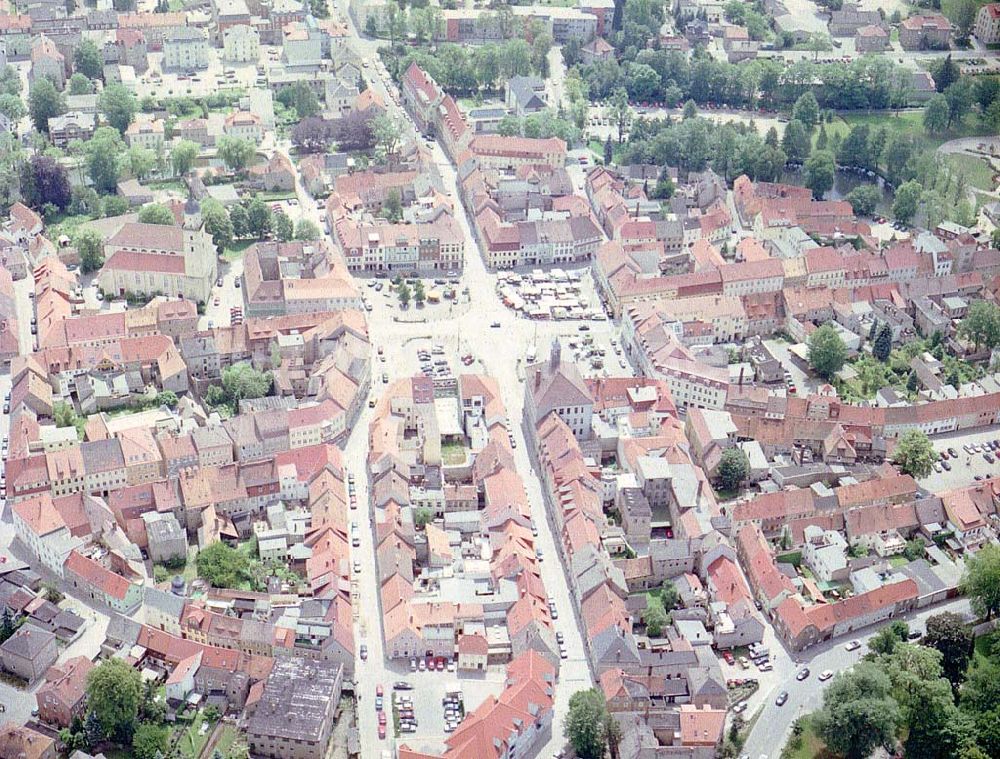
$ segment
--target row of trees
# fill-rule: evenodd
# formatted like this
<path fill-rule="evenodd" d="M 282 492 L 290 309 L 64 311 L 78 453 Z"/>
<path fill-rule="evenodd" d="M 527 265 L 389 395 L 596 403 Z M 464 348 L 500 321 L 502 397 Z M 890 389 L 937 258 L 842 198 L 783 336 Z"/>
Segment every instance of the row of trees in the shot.
<path fill-rule="evenodd" d="M 762 106 L 769 109 L 789 107 L 806 92 L 812 92 L 823 109 L 864 110 L 901 108 L 907 105 L 912 94 L 911 73 L 883 56 L 866 56 L 849 63 L 820 63 L 802 60 L 789 64 L 777 58 L 762 58 L 737 64 L 716 60 L 699 48 L 690 58 L 682 52 L 651 49 L 643 47 L 626 51 L 621 58 L 581 65 L 569 58 L 570 74 L 586 83 L 591 98 L 602 102 L 620 87 L 634 100 L 663 102 L 672 107 L 692 98 L 698 104 L 713 103 L 753 109 Z"/>
<path fill-rule="evenodd" d="M 434 48 L 397 46 L 393 48 L 382 48 L 382 54 L 387 68 L 398 81 L 413 62 L 429 73 L 446 91 L 457 97 L 475 95 L 481 91 L 496 92 L 501 89 L 504 82 L 515 76 L 523 76 L 535 73 L 544 73 L 548 51 L 552 44 L 551 35 L 540 33 L 531 44 L 520 38 L 477 46 L 465 46 L 448 43 L 439 45 Z"/>

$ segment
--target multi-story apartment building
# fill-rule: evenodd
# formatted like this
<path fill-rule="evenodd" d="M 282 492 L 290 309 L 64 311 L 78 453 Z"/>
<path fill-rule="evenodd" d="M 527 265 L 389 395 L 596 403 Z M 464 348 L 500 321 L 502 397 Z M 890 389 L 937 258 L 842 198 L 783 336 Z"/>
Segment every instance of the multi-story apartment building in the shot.
<path fill-rule="evenodd" d="M 165 36 L 163 47 L 163 68 L 170 70 L 188 71 L 206 68 L 208 64 L 208 40 L 204 31 L 194 27 L 183 27 L 174 29 Z"/>

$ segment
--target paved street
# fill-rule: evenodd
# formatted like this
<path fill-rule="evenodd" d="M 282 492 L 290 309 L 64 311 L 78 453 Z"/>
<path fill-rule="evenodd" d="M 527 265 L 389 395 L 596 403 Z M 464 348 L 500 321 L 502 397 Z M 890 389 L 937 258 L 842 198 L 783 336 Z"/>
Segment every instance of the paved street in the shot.
<path fill-rule="evenodd" d="M 822 671 L 829 669 L 836 673 L 844 671 L 858 662 L 867 651 L 867 642 L 881 626 L 877 625 L 857 634 L 844 636 L 807 650 L 798 655 L 784 680 L 772 686 L 769 690 L 761 689 L 756 701 L 744 714 L 747 720 L 757 719 L 742 752 L 753 759 L 777 759 L 784 744 L 793 721 L 800 716 L 813 712 L 822 705 L 822 695 L 827 683 L 820 683 L 817 678 Z M 910 624 L 911 629 L 923 630 L 927 617 L 947 611 L 969 614 L 968 600 L 960 599 L 923 610 L 901 618 Z M 781 690 L 788 691 L 788 700 L 782 708 L 775 705 L 774 700 Z M 803 681 L 796 680 L 795 675 L 802 666 L 810 667 L 810 676 Z M 863 645 L 853 652 L 846 651 L 845 644 L 854 639 L 861 641 Z M 763 708 L 757 707 L 762 702 Z"/>
<path fill-rule="evenodd" d="M 387 373 L 391 382 L 416 371 L 415 352 L 419 339 L 442 344 L 454 372 L 461 367 L 459 356 L 471 351 L 479 361 L 471 367 L 497 379 L 517 443 L 516 458 L 539 531 L 537 542 L 545 558 L 541 565 L 546 590 L 555 599 L 560 615 L 555 627 L 564 633 L 570 658 L 563 660 L 557 690 L 552 744 L 539 753 L 549 756 L 563 746 L 562 727 L 571 693 L 592 686 L 592 680 L 584 654 L 584 644 L 570 598 L 569 589 L 546 513 L 539 481 L 532 471 L 521 425 L 523 397 L 520 379 L 527 350 L 534 345 L 539 355 L 546 354 L 553 337 L 578 338 L 577 322 L 530 322 L 515 315 L 501 303 L 495 292 L 495 276 L 486 270 L 464 212 L 459 205 L 458 221 L 466 240 L 465 266 L 460 285 L 469 288 L 471 301 L 467 315 L 452 319 L 434 318 L 435 306 L 426 307 L 427 322 L 395 321 L 400 313 L 394 296 L 385 297 L 365 288 L 375 308 L 368 315 L 372 345 L 383 348 L 386 360 L 373 366 L 373 395 L 382 393 L 381 373 Z M 412 746 L 437 745 L 444 738 L 440 699 L 446 684 L 456 679 L 454 673 L 410 673 L 408 662 L 385 663 L 378 621 L 382 615 L 362 612 L 356 626 L 357 641 L 368 646 L 368 661 L 358 663 L 359 720 L 364 757 L 375 757 L 388 744 L 376 740 L 377 724 L 373 703 L 375 686 L 380 682 L 387 691 L 394 680 L 405 679 L 415 684 L 422 696 L 413 698 L 419 726 L 418 734 L 401 736 L 400 741 Z M 370 410 L 365 407 L 345 448 L 345 463 L 355 473 L 360 510 L 351 512 L 350 519 L 360 523 L 361 547 L 352 553 L 362 564 L 362 573 L 357 579 L 361 602 L 356 609 L 374 609 L 378 599 L 372 530 L 374 518 L 363 512 L 368 503 L 368 486 L 364 472 Z M 502 673 L 493 673 L 480 680 L 461 678 L 467 711 L 475 708 L 488 693 L 498 694 L 503 688 Z M 431 143 L 434 159 L 447 193 L 457 199 L 456 172 L 437 143 Z M 365 70 L 369 84 L 394 111 L 396 107 L 376 66 Z M 355 37 L 350 41 L 363 61 L 375 59 L 375 43 Z M 607 342 L 614 326 L 609 322 L 591 322 L 591 333 Z M 304 190 L 297 187 L 301 207 L 310 208 Z M 397 110 L 411 135 L 412 121 Z M 492 322 L 500 322 L 500 329 L 490 328 Z"/>

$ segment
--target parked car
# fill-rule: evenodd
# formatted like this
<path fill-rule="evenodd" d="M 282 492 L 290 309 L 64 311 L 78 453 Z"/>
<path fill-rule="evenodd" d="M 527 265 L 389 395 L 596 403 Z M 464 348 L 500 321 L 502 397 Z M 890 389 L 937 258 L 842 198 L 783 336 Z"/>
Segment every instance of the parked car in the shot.
<path fill-rule="evenodd" d="M 819 682 L 824 682 L 832 678 L 835 673 L 831 670 L 825 670 L 818 676 Z"/>
<path fill-rule="evenodd" d="M 850 652 L 854 651 L 861 647 L 861 642 L 857 640 L 853 640 L 845 644 L 845 649 Z"/>
<path fill-rule="evenodd" d="M 810 674 L 810 671 L 808 667 L 802 669 L 796 674 L 796 678 L 798 681 L 802 681 L 808 678 Z"/>
<path fill-rule="evenodd" d="M 786 703 L 788 699 L 788 693 L 785 691 L 781 691 L 777 696 L 775 700 L 775 704 L 780 707 Z"/>

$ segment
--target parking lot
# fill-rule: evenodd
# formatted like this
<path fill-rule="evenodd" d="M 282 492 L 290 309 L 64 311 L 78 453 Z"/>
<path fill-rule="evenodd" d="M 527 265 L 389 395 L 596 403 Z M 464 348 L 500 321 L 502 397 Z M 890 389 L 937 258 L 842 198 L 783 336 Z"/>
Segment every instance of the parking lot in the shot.
<path fill-rule="evenodd" d="M 563 357 L 573 359 L 585 377 L 631 376 L 635 373 L 626 359 L 616 332 L 612 329 L 598 329 L 587 323 L 577 325 L 575 334 L 564 334 L 559 337 Z"/>
<path fill-rule="evenodd" d="M 504 667 L 496 667 L 476 676 L 452 671 L 411 671 L 409 662 L 393 661 L 386 663 L 387 676 L 395 678 L 390 682 L 381 683 L 383 691 L 383 706 L 388 734 L 392 734 L 394 727 L 394 706 L 400 723 L 415 724 L 412 728 L 400 731 L 399 740 L 423 746 L 428 744 L 443 748 L 443 742 L 459 722 L 463 715 L 476 710 L 489 696 L 497 696 L 503 691 L 505 674 Z M 393 686 L 398 683 L 411 686 L 405 689 L 398 689 Z"/>
<path fill-rule="evenodd" d="M 1000 475 L 999 451 L 990 451 L 983 448 L 983 444 L 996 442 L 1000 445 L 1000 425 L 972 432 L 956 432 L 932 437 L 932 442 L 937 453 L 951 449 L 959 455 L 938 461 L 941 471 L 934 471 L 928 476 L 919 480 L 919 484 L 928 491 L 938 493 L 972 484 L 978 478 L 983 479 Z M 979 450 L 966 450 L 965 446 L 979 446 Z M 986 460 L 986 454 L 993 458 L 993 462 Z M 946 462 L 951 469 L 944 468 Z"/>

